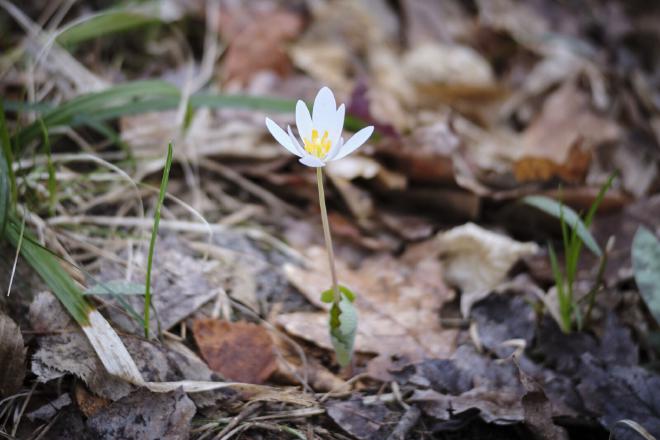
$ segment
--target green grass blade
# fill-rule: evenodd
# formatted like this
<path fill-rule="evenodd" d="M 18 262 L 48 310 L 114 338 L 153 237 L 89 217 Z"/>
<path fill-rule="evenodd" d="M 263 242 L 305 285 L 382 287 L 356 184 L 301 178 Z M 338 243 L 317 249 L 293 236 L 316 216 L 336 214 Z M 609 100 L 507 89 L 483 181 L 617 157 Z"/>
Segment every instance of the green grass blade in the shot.
<path fill-rule="evenodd" d="M 569 332 L 571 327 L 570 304 L 567 297 L 565 289 L 565 280 L 560 268 L 557 257 L 553 245 L 549 243 L 548 247 L 551 264 L 551 267 L 557 290 L 557 294 L 560 317 L 562 321 L 558 323 L 564 332 Z"/>
<path fill-rule="evenodd" d="M 37 243 L 26 231 L 20 247 L 20 254 L 50 288 L 74 319 L 81 325 L 88 325 L 88 315 L 93 309 L 85 300 L 81 291 L 53 254 Z M 20 239 L 20 222 L 11 215 L 6 230 L 6 235 L 9 241 L 14 247 L 18 247 Z"/>
<path fill-rule="evenodd" d="M 120 109 L 148 98 L 152 99 L 159 98 L 169 98 L 170 102 L 178 103 L 179 90 L 173 85 L 164 81 L 156 80 L 147 80 L 126 83 L 111 87 L 100 92 L 95 92 L 79 96 L 65 103 L 55 107 L 43 114 L 43 121 L 47 128 L 73 125 L 77 122 L 75 117 L 89 117 L 110 108 Z M 16 137 L 18 145 L 25 145 L 39 136 L 41 128 L 38 121 L 21 130 Z M 160 110 L 158 107 L 153 110 Z M 110 116 L 115 117 L 115 113 Z"/>
<path fill-rule="evenodd" d="M 85 20 L 79 22 L 65 30 L 57 37 L 56 41 L 61 45 L 66 46 L 71 46 L 89 40 L 116 33 L 123 32 L 150 24 L 159 22 L 158 17 L 135 11 L 119 10 L 109 10 L 89 17 Z"/>
<path fill-rule="evenodd" d="M 168 146 L 168 151 L 165 166 L 163 171 L 158 200 L 154 215 L 154 221 L 151 236 L 148 255 L 145 288 L 144 323 L 145 338 L 149 339 L 150 307 L 151 309 L 151 273 L 153 261 L 153 257 L 160 219 L 161 211 L 167 188 L 171 166 L 173 158 L 173 147 L 171 142 Z"/>
<path fill-rule="evenodd" d="M 8 128 L 6 123 L 3 98 L 0 96 L 0 141 L 2 148 L 0 162 L 0 191 L 0 237 L 2 237 L 3 233 L 11 207 L 14 206 L 17 200 L 17 187 L 13 167 L 13 153 Z"/>
<path fill-rule="evenodd" d="M 173 85 L 161 80 L 147 80 L 126 83 L 111 87 L 103 91 L 82 95 L 55 107 L 44 104 L 36 105 L 14 102 L 9 103 L 12 109 L 19 111 L 25 109 L 40 112 L 47 129 L 60 126 L 73 126 L 88 125 L 117 118 L 123 116 L 148 112 L 175 109 L 179 104 L 181 92 Z M 189 105 L 194 110 L 200 108 L 240 108 L 281 112 L 292 112 L 295 107 L 295 101 L 287 99 L 238 95 L 224 95 L 201 92 L 190 97 Z M 38 123 L 34 123 L 19 132 L 16 137 L 17 143 L 22 146 L 37 138 L 41 130 Z M 357 130 L 365 125 L 360 119 L 346 116 L 346 129 Z"/>
<path fill-rule="evenodd" d="M 580 238 L 589 249 L 596 255 L 600 257 L 603 253 L 585 224 L 574 210 L 567 206 L 551 198 L 543 196 L 527 196 L 522 199 L 523 202 L 559 219 L 563 214 L 565 222 L 571 225 L 576 225 L 576 231 Z"/>
<path fill-rule="evenodd" d="M 618 173 L 615 171 L 610 175 L 608 179 L 605 183 L 601 188 L 590 208 L 584 220 L 584 224 L 588 227 L 590 226 L 596 213 L 598 208 L 602 202 L 607 192 L 611 187 L 615 178 L 616 178 Z"/>
<path fill-rule="evenodd" d="M 57 193 L 57 187 L 55 170 L 52 158 L 52 153 L 50 140 L 48 131 L 42 119 L 38 119 L 41 127 L 44 147 L 46 151 L 48 176 L 47 188 L 49 193 L 49 209 L 50 215 L 54 215 Z"/>

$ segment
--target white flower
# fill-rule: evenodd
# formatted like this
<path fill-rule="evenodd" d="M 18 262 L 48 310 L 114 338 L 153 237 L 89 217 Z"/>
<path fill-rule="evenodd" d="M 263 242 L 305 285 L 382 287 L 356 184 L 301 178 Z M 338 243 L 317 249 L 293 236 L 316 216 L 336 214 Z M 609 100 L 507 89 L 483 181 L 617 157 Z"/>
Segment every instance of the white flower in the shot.
<path fill-rule="evenodd" d="M 266 117 L 266 125 L 273 137 L 286 149 L 299 157 L 302 164 L 312 167 L 324 167 L 327 162 L 343 158 L 354 151 L 366 142 L 375 129 L 371 126 L 363 128 L 354 135 L 345 143 L 341 137 L 343 129 L 345 110 L 344 104 L 337 108 L 333 93 L 329 88 L 323 87 L 318 93 L 314 102 L 312 116 L 303 101 L 299 100 L 296 106 L 296 123 L 300 137 L 304 143 L 302 147 L 288 126 L 286 132 L 270 119 Z"/>

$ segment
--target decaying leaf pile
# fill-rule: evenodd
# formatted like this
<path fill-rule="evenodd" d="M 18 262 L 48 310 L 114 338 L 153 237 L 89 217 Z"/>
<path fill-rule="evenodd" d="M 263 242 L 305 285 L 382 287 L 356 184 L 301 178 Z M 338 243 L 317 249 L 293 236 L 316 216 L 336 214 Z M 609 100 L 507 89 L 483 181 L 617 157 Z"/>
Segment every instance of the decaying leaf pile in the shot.
<path fill-rule="evenodd" d="M 83 2 L 0 1 L 0 87 L 11 137 L 20 219 L 39 243 L 49 248 L 115 330 L 146 382 L 180 382 L 181 388 L 159 394 L 109 374 L 80 327 L 9 241 L 0 239 L 0 437 L 34 439 L 233 439 L 421 439 L 478 438 L 501 439 L 660 439 L 660 242 L 660 6 L 648 1 L 384 0 L 169 0 L 161 2 Z M 347 107 L 347 131 L 374 124 L 377 133 L 357 154 L 327 165 L 329 209 L 340 281 L 356 292 L 359 323 L 353 364 L 338 368 L 327 331 L 327 306 L 319 297 L 331 284 L 322 238 L 314 176 L 276 144 L 263 125 L 266 115 L 282 125 L 293 124 L 295 99 L 311 100 L 322 85 L 329 86 Z M 549 242 L 561 249 L 560 221 L 520 201 L 526 195 L 548 195 L 584 213 L 612 172 L 618 172 L 590 230 L 608 258 L 590 322 L 581 330 L 563 334 L 552 315 L 554 282 L 547 251 Z M 149 236 L 167 144 L 174 142 L 174 164 L 162 214 L 152 273 L 153 312 L 148 323 L 152 339 L 144 339 L 142 316 Z M 130 99 L 110 98 L 93 111 L 56 115 L 72 99 L 88 103 L 117 87 L 148 79 L 166 81 L 138 87 Z M 598 260 L 585 251 L 579 265 L 575 291 L 584 296 L 597 278 Z M 193 383 L 231 382 L 216 391 L 189 392 Z M 26 129 L 42 117 L 50 143 Z"/>

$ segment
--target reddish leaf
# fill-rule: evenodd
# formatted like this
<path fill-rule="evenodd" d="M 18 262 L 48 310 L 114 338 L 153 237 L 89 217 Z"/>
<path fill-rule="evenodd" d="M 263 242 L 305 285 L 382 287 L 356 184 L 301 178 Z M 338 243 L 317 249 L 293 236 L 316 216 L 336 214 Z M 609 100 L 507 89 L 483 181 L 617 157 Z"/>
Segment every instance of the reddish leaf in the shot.
<path fill-rule="evenodd" d="M 202 356 L 211 368 L 230 380 L 257 384 L 262 383 L 277 369 L 276 360 L 273 350 L 273 341 L 265 329 L 255 324 L 244 322 L 233 323 L 214 319 L 199 319 L 194 322 L 193 329 L 193 334 Z"/>

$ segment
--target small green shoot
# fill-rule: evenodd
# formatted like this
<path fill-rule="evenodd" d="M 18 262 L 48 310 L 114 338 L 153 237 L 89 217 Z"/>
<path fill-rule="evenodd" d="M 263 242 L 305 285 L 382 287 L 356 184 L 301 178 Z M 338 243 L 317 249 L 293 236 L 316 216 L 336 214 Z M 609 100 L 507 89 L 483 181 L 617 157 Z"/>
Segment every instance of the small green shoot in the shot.
<path fill-rule="evenodd" d="M 606 193 L 612 185 L 617 174 L 613 173 L 608 179 L 599 192 L 586 215 L 582 218 L 574 211 L 560 202 L 544 196 L 528 196 L 522 201 L 560 219 L 564 252 L 564 267 L 561 269 L 554 247 L 549 243 L 549 254 L 553 276 L 557 291 L 558 312 L 560 319 L 558 323 L 563 332 L 570 333 L 573 329 L 574 322 L 578 330 L 582 329 L 589 318 L 594 301 L 594 297 L 602 278 L 607 257 L 607 252 L 603 253 L 589 230 L 591 224 L 598 208 L 602 202 Z M 594 254 L 600 258 L 599 274 L 594 287 L 587 296 L 589 300 L 589 305 L 585 318 L 583 315 L 575 296 L 574 287 L 577 276 L 578 265 L 583 244 L 587 246 Z"/>
<path fill-rule="evenodd" d="M 150 308 L 151 310 L 151 276 L 153 257 L 160 219 L 161 214 L 161 210 L 165 196 L 168 183 L 171 166 L 173 158 L 173 148 L 172 143 L 169 143 L 167 156 L 163 172 L 158 199 L 154 215 L 154 221 L 151 236 L 148 255 L 145 285 L 144 318 L 144 330 L 145 338 L 149 339 Z"/>

